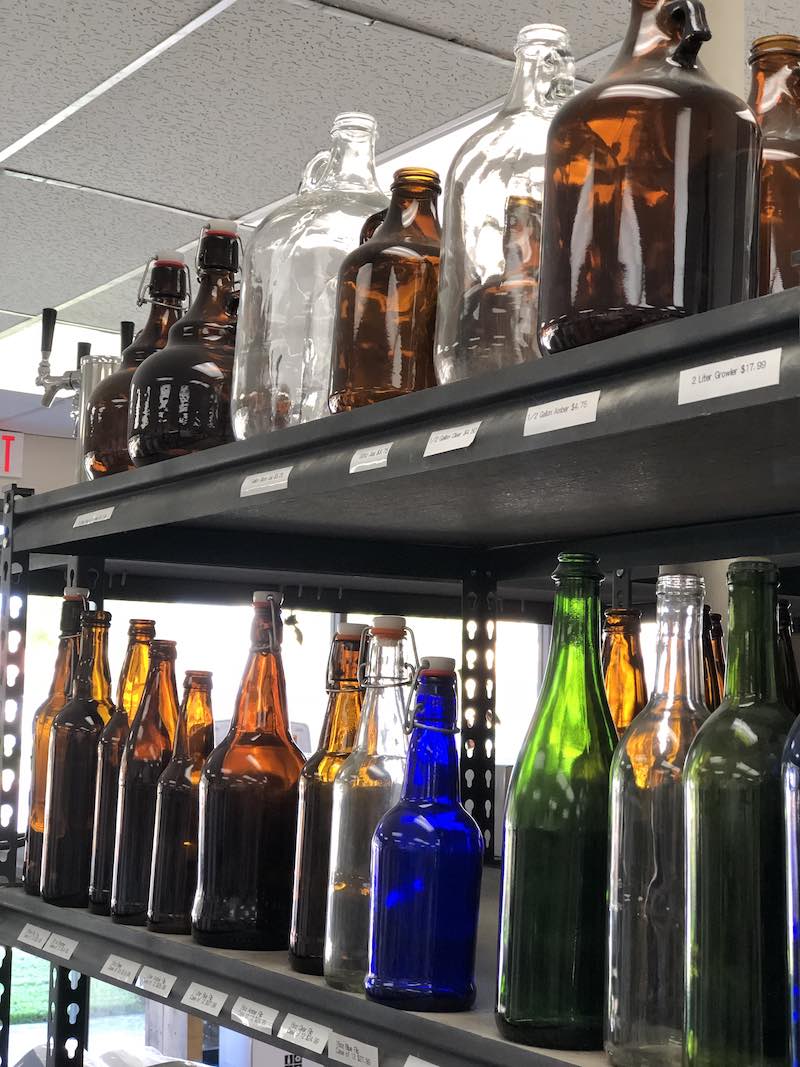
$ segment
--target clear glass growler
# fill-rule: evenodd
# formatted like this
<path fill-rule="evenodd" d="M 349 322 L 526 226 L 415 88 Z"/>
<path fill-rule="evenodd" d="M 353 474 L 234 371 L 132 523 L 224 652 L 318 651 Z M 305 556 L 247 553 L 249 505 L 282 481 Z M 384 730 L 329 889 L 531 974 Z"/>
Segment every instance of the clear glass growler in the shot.
<path fill-rule="evenodd" d="M 620 52 L 609 71 L 564 105 L 552 121 L 548 137 L 540 283 L 540 343 L 544 353 L 552 354 L 653 324 L 732 304 L 754 296 L 757 289 L 757 234 L 761 132 L 746 103 L 711 80 L 697 57 L 701 47 L 711 36 L 701 0 L 632 0 L 629 27 Z"/>
<path fill-rule="evenodd" d="M 564 101 L 574 93 L 574 66 L 567 30 L 551 24 L 532 24 L 520 29 L 515 48 L 516 65 L 509 93 L 497 115 L 469 138 L 454 156 L 445 187 L 442 253 L 434 359 L 437 382 L 443 384 L 507 366 L 539 358 L 538 333 L 539 260 L 546 143 L 550 121 Z"/>
<path fill-rule="evenodd" d="M 683 769 L 689 747 L 709 713 L 704 701 L 701 639 L 704 581 L 694 574 L 661 575 L 657 587 L 658 636 L 655 684 L 651 699 L 630 726 L 616 750 L 611 771 L 610 806 L 609 921 L 605 1049 L 612 1063 L 621 1067 L 680 1067 L 682 1061 L 685 957 L 684 798 Z"/>
<path fill-rule="evenodd" d="M 406 767 L 407 738 L 405 730 L 405 687 L 412 681 L 407 645 L 414 639 L 401 616 L 378 616 L 369 631 L 369 655 L 365 673 L 365 691 L 357 741 L 352 752 L 342 765 L 334 783 L 333 811 L 324 954 L 324 975 L 327 982 L 337 988 L 362 992 L 368 967 L 371 881 L 371 848 L 373 834 L 382 816 L 400 800 Z"/>
<path fill-rule="evenodd" d="M 345 256 L 357 246 L 364 219 L 385 207 L 388 201 L 378 184 L 374 158 L 377 124 L 371 115 L 356 113 L 337 114 L 331 130 L 331 148 L 315 156 L 308 164 L 296 196 L 267 215 L 249 241 L 244 258 L 232 395 L 232 420 L 235 437 L 240 440 L 274 429 L 327 416 L 338 271 Z"/>

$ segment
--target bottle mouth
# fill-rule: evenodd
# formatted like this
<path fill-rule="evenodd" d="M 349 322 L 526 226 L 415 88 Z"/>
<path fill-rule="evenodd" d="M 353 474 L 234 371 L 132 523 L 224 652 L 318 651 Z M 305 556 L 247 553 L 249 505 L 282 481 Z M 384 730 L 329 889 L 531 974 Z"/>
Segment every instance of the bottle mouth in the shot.
<path fill-rule="evenodd" d="M 175 641 L 164 639 L 156 639 L 151 642 L 151 655 L 167 659 L 173 659 L 176 657 L 177 645 Z"/>
<path fill-rule="evenodd" d="M 615 633 L 639 633 L 641 629 L 641 621 L 642 613 L 639 609 L 629 608 L 614 608 L 604 611 L 604 631 Z"/>
<path fill-rule="evenodd" d="M 800 37 L 791 34 L 783 35 L 779 34 L 762 36 L 753 41 L 748 61 L 752 65 L 767 56 L 784 55 L 800 59 Z"/>
<path fill-rule="evenodd" d="M 143 619 L 135 618 L 129 620 L 129 633 L 138 630 L 155 630 L 155 621 L 150 619 Z"/>
<path fill-rule="evenodd" d="M 551 577 L 556 581 L 571 577 L 590 579 L 601 581 L 605 578 L 599 567 L 599 558 L 592 553 L 568 552 L 560 552 L 558 556 L 558 565 Z"/>
<path fill-rule="evenodd" d="M 705 581 L 700 575 L 689 573 L 676 573 L 674 574 L 663 574 L 659 576 L 656 589 L 657 596 L 674 596 L 683 595 L 691 597 L 705 597 Z"/>
<path fill-rule="evenodd" d="M 742 579 L 746 580 L 756 575 L 763 575 L 768 581 L 777 582 L 779 575 L 778 568 L 771 560 L 760 557 L 744 557 L 731 562 L 728 568 L 727 575 L 729 583 Z"/>
<path fill-rule="evenodd" d="M 187 687 L 194 685 L 206 687 L 210 689 L 212 685 L 212 672 L 203 670 L 185 670 L 184 686 Z"/>
<path fill-rule="evenodd" d="M 421 167 L 404 167 L 395 171 L 391 189 L 407 186 L 420 186 L 437 194 L 441 193 L 441 184 L 440 177 L 437 171 Z"/>
<path fill-rule="evenodd" d="M 99 626 L 104 628 L 108 628 L 111 622 L 112 614 L 104 610 L 92 610 L 81 613 L 81 625 L 92 626 Z"/>
<path fill-rule="evenodd" d="M 344 112 L 336 115 L 333 121 L 330 132 L 332 136 L 337 133 L 341 132 L 358 133 L 377 137 L 377 121 L 371 114 L 356 112 Z"/>
<path fill-rule="evenodd" d="M 545 23 L 533 23 L 522 27 L 518 34 L 514 48 L 515 55 L 529 48 L 538 46 L 550 48 L 555 47 L 564 50 L 569 51 L 571 47 L 569 34 L 566 28 L 557 24 Z"/>

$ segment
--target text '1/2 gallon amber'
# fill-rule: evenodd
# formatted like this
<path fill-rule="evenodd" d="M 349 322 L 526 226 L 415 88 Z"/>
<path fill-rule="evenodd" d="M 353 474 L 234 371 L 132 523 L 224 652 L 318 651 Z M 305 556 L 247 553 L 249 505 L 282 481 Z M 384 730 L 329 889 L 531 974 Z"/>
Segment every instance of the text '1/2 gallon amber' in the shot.
<path fill-rule="evenodd" d="M 703 6 L 698 0 L 631 0 L 631 22 L 621 50 L 610 71 L 565 104 L 552 121 L 548 140 L 540 286 L 540 341 L 543 352 L 552 354 L 660 322 L 736 303 L 756 295 L 758 190 L 761 136 L 755 118 L 745 103 L 710 80 L 697 57 L 702 44 L 711 37 Z"/>
<path fill-rule="evenodd" d="M 635 609 L 607 609 L 605 616 L 602 661 L 605 688 L 609 706 L 618 733 L 621 737 L 636 715 L 642 710 L 648 700 L 641 643 L 641 612 Z"/>
<path fill-rule="evenodd" d="M 337 299 L 338 316 L 335 328 L 329 405 L 332 412 L 346 411 L 426 388 L 434 384 L 433 351 L 439 271 L 441 233 L 437 213 L 437 199 L 441 189 L 437 172 L 421 168 L 402 168 L 395 173 L 389 208 L 366 221 L 362 237 L 363 243 L 346 257 L 339 271 Z"/>

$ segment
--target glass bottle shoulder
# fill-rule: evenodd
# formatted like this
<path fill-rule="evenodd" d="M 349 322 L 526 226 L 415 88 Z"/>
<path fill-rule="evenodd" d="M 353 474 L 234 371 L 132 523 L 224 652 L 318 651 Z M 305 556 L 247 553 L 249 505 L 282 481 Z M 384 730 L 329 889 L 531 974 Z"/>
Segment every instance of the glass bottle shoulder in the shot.
<path fill-rule="evenodd" d="M 632 779 L 638 787 L 647 787 L 668 778 L 680 779 L 690 746 L 710 714 L 704 705 L 675 700 L 671 704 L 651 702 L 632 722 L 623 735 L 615 752 L 612 770 L 613 780 Z"/>
<path fill-rule="evenodd" d="M 47 724 L 53 722 L 57 716 L 67 703 L 67 698 L 64 693 L 59 692 L 51 695 L 41 704 L 34 714 L 33 719 L 33 729 L 40 729 Z"/>
<path fill-rule="evenodd" d="M 345 257 L 341 267 L 340 277 L 357 275 L 359 271 L 368 266 L 373 271 L 395 267 L 406 268 L 410 266 L 420 269 L 438 266 L 440 255 L 440 242 L 426 239 L 423 235 L 414 234 L 405 237 L 397 234 L 383 237 L 378 235 L 356 248 Z"/>
<path fill-rule="evenodd" d="M 478 825 L 461 804 L 444 804 L 433 801 L 401 800 L 383 816 L 376 831 L 376 836 L 385 841 L 400 842 L 408 846 L 420 845 L 439 846 L 445 841 L 452 850 L 458 850 L 471 840 L 477 850 L 482 847 L 482 836 Z"/>
<path fill-rule="evenodd" d="M 123 366 L 102 380 L 93 391 L 90 398 L 90 408 L 96 409 L 102 405 L 120 402 L 127 406 L 129 398 L 131 381 L 136 368 Z"/>
<path fill-rule="evenodd" d="M 127 737 L 129 732 L 129 724 L 127 715 L 124 709 L 117 707 L 106 724 L 101 734 L 99 743 L 104 746 L 109 746 L 123 743 Z"/>
<path fill-rule="evenodd" d="M 690 750 L 686 765 L 686 776 L 692 781 L 720 776 L 728 780 L 752 781 L 777 773 L 788 733 L 792 726 L 793 716 L 787 707 L 780 702 L 743 705 L 733 705 L 727 699 L 705 722 Z"/>
<path fill-rule="evenodd" d="M 303 768 L 302 777 L 307 781 L 314 781 L 322 783 L 332 783 L 344 763 L 349 756 L 349 752 L 336 752 L 324 750 L 319 750 L 308 759 Z"/>
<path fill-rule="evenodd" d="M 97 701 L 89 699 L 73 698 L 67 702 L 56 716 L 53 723 L 54 728 L 79 732 L 99 732 L 104 726 L 107 720 L 103 717 L 102 707 Z M 109 710 L 113 707 L 109 705 Z"/>
<path fill-rule="evenodd" d="M 179 792 L 190 792 L 198 786 L 202 769 L 202 764 L 187 757 L 173 757 L 160 776 L 158 785 L 160 791 Z"/>
<path fill-rule="evenodd" d="M 257 228 L 248 246 L 247 260 L 251 261 L 259 256 L 305 244 L 326 244 L 349 251 L 366 217 L 386 207 L 388 200 L 380 191 L 318 190 L 297 198 L 266 217 Z"/>
<path fill-rule="evenodd" d="M 256 783 L 270 779 L 275 775 L 295 781 L 299 779 L 305 761 L 303 755 L 294 743 L 270 732 L 235 733 L 231 732 L 214 748 L 204 765 L 203 776 L 208 778 L 239 779 Z"/>
<path fill-rule="evenodd" d="M 463 144 L 454 157 L 447 179 L 447 202 L 451 204 L 453 195 L 463 195 L 467 189 L 492 181 L 500 184 L 511 195 L 528 195 L 537 168 L 543 172 L 550 119 L 531 110 L 501 112 L 489 123 L 477 131 Z"/>
<path fill-rule="evenodd" d="M 368 752 L 362 749 L 355 749 L 343 763 L 335 779 L 335 786 L 340 789 L 377 788 L 403 784 L 407 759 L 405 753 L 388 754 Z"/>

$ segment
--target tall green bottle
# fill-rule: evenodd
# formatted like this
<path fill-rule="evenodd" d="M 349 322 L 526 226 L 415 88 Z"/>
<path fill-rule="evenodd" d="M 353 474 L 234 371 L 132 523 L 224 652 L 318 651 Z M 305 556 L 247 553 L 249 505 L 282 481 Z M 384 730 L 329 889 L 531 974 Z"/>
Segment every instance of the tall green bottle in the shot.
<path fill-rule="evenodd" d="M 514 1042 L 563 1049 L 602 1049 L 603 1030 L 609 773 L 617 735 L 606 698 L 600 662 L 600 573 L 595 555 L 561 553 L 553 578 L 557 584 L 550 655 L 536 710 L 512 776 L 505 815 L 497 1015 L 499 1032 Z"/>
<path fill-rule="evenodd" d="M 776 612 L 777 568 L 767 560 L 737 560 L 728 568 L 729 628 L 725 699 L 702 727 L 689 752 L 685 768 L 687 815 L 687 884 L 686 1067 L 785 1067 L 788 1061 L 788 986 L 785 932 L 786 891 L 781 770 L 781 756 L 794 716 L 778 696 L 776 673 Z"/>

